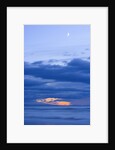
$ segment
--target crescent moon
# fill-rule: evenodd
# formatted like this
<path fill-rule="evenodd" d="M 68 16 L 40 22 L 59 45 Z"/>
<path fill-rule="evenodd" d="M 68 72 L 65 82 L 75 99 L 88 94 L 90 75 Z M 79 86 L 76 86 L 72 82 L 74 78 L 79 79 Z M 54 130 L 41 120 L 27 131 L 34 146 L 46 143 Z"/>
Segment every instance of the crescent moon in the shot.
<path fill-rule="evenodd" d="M 69 35 L 69 31 L 67 34 L 67 37 L 69 37 L 70 33 Z"/>

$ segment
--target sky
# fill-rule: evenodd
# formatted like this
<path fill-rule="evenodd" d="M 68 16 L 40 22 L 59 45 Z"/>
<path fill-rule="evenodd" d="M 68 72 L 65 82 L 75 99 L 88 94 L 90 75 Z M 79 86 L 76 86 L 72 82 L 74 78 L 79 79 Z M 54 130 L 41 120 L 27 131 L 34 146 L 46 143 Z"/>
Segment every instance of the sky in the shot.
<path fill-rule="evenodd" d="M 83 104 L 89 104 L 90 96 L 90 25 L 25 25 L 24 28 L 24 77 L 25 97 L 29 95 L 29 91 L 34 92 L 34 99 L 38 98 L 39 99 L 45 99 L 49 97 L 59 98 L 70 101 L 71 103 L 76 105 Z"/>
<path fill-rule="evenodd" d="M 40 60 L 46 61 L 50 59 L 56 59 L 61 60 L 59 59 L 69 60 L 73 58 L 84 58 L 89 56 L 90 50 L 89 52 L 90 42 L 90 26 L 88 25 L 33 25 L 25 25 L 24 30 L 24 45 L 25 61 L 30 62 L 32 62 Z"/>

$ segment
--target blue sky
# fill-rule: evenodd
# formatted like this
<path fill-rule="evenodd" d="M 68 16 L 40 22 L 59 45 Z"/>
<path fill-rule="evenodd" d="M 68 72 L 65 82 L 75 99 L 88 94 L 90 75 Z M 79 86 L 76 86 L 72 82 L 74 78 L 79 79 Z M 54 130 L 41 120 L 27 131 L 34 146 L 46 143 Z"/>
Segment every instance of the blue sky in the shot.
<path fill-rule="evenodd" d="M 90 94 L 90 25 L 24 25 L 24 56 L 25 64 L 24 62 L 25 92 L 25 99 L 31 90 L 34 92 L 34 98 L 31 99 L 41 98 L 54 97 L 62 98 L 65 100 L 72 101 L 72 104 L 89 104 Z"/>
<path fill-rule="evenodd" d="M 46 61 L 50 59 L 54 59 L 61 60 L 61 59 L 68 60 L 75 58 L 88 58 L 89 56 L 90 50 L 89 52 L 90 46 L 90 26 L 88 25 L 33 25 L 35 26 L 29 25 L 25 25 L 24 28 L 24 45 L 25 61 L 32 62 L 40 60 Z"/>

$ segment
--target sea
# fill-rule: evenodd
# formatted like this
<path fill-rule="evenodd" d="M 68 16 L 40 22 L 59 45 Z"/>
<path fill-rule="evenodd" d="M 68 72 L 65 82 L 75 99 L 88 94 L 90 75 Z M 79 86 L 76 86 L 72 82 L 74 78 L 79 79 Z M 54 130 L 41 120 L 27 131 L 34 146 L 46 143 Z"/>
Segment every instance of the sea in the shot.
<path fill-rule="evenodd" d="M 24 125 L 90 125 L 90 106 L 88 105 L 79 105 L 61 106 L 44 104 L 36 103 L 25 103 L 24 106 Z"/>

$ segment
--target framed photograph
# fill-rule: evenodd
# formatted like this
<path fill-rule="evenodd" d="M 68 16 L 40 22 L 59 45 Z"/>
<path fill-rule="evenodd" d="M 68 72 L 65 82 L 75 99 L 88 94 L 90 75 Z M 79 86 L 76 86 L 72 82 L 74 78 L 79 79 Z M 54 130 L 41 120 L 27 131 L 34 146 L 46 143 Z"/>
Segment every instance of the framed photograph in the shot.
<path fill-rule="evenodd" d="M 90 25 L 66 25 L 62 24 L 54 25 L 47 25 L 24 25 L 24 125 L 90 125 Z"/>
<path fill-rule="evenodd" d="M 6 143 L 20 143 L 35 144 L 46 143 L 85 144 L 92 144 L 101 143 L 108 144 L 108 67 L 108 6 L 103 7 L 7 7 L 7 84 L 7 138 Z"/>

